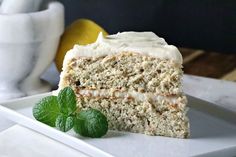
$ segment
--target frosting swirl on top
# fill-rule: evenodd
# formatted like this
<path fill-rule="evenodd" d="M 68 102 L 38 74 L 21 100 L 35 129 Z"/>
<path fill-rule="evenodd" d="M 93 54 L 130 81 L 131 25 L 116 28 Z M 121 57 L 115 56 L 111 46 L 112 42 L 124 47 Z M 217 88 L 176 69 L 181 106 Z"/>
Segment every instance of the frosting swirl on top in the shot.
<path fill-rule="evenodd" d="M 98 56 L 109 55 L 121 52 L 129 51 L 130 52 L 134 52 L 154 57 L 162 59 L 167 59 L 172 60 L 178 63 L 182 64 L 182 56 L 179 51 L 176 47 L 172 45 L 168 45 L 164 39 L 159 37 L 155 34 L 152 32 L 121 32 L 123 33 L 119 33 L 112 35 L 110 35 L 104 38 L 101 32 L 98 37 L 96 42 L 85 46 L 77 45 L 76 44 L 72 50 L 71 50 L 74 56 L 80 57 L 84 56 L 85 57 Z"/>

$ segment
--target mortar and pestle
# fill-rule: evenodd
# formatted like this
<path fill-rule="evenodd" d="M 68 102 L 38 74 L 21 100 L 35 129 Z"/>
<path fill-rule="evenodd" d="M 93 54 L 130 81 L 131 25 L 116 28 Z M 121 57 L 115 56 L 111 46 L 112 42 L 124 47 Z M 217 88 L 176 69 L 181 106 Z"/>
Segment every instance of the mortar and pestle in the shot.
<path fill-rule="evenodd" d="M 53 61 L 59 43 L 60 37 L 64 30 L 64 8 L 62 4 L 58 2 L 49 2 L 41 0 L 0 0 L 0 72 L 0 101 L 45 92 L 50 91 L 51 87 L 47 82 L 40 79 L 41 75 Z M 42 7 L 45 2 L 47 7 Z"/>

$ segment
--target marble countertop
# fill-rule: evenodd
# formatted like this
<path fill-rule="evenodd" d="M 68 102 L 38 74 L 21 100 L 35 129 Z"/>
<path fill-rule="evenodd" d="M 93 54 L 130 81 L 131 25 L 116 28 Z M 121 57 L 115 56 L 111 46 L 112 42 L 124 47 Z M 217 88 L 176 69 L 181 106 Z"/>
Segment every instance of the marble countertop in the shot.
<path fill-rule="evenodd" d="M 236 83 L 234 82 L 220 80 L 202 77 L 195 76 L 191 75 L 184 75 L 184 80 L 183 78 L 184 86 L 184 92 L 189 95 L 196 97 L 215 104 L 225 108 L 233 111 L 236 112 Z M 54 90 L 55 88 L 56 90 L 59 79 L 59 74 L 56 70 L 55 66 L 53 65 L 44 73 L 45 74 L 41 77 L 50 82 L 53 87 Z M 13 125 L 14 125 L 14 123 L 8 120 L 7 120 L 0 115 L 0 131 L 1 131 Z"/>

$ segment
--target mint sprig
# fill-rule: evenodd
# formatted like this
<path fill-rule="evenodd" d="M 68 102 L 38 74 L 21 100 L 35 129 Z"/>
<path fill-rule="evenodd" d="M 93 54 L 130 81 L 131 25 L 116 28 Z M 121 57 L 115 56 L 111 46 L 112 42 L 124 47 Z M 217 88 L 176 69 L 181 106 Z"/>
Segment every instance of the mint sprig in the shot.
<path fill-rule="evenodd" d="M 108 130 L 108 125 L 107 118 L 99 111 L 94 109 L 90 109 L 78 111 L 76 105 L 76 96 L 74 92 L 70 87 L 66 87 L 59 92 L 58 96 L 49 96 L 42 99 L 33 107 L 33 115 L 35 119 L 50 126 L 55 127 L 61 131 L 66 132 L 74 128 L 75 132 L 83 136 L 90 137 L 94 137 L 92 138 L 104 136 Z"/>

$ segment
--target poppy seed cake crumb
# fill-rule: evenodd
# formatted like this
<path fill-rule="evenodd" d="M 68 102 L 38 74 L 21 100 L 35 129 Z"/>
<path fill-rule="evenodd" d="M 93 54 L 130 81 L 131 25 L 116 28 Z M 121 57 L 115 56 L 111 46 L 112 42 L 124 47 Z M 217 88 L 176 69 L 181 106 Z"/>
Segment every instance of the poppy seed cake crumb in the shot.
<path fill-rule="evenodd" d="M 135 53 L 128 52 L 124 52 L 119 54 L 111 56 L 98 57 L 82 58 L 78 59 L 72 58 L 67 67 L 67 70 L 63 72 L 64 74 L 63 80 L 60 82 L 65 86 L 75 86 L 75 88 L 88 89 L 110 89 L 124 91 L 136 91 L 144 93 L 145 92 L 151 92 L 166 95 L 179 94 L 177 93 L 182 92 L 181 85 L 181 80 L 182 74 L 181 65 L 179 65 L 167 60 L 162 60 L 155 58 L 147 56 L 139 55 Z M 80 83 L 78 86 L 78 82 Z"/>
<path fill-rule="evenodd" d="M 149 135 L 160 135 L 181 138 L 185 138 L 189 137 L 189 128 L 188 119 L 186 116 L 186 110 L 185 105 L 186 101 L 186 97 L 181 97 L 178 104 L 170 104 L 166 101 L 158 101 L 154 102 L 148 101 L 137 101 L 134 99 L 121 98 L 115 99 L 104 98 L 94 97 L 78 97 L 78 107 L 83 109 L 86 108 L 94 108 L 99 110 L 107 116 L 109 125 L 109 129 L 114 130 L 127 131 L 137 133 L 143 133 Z"/>

